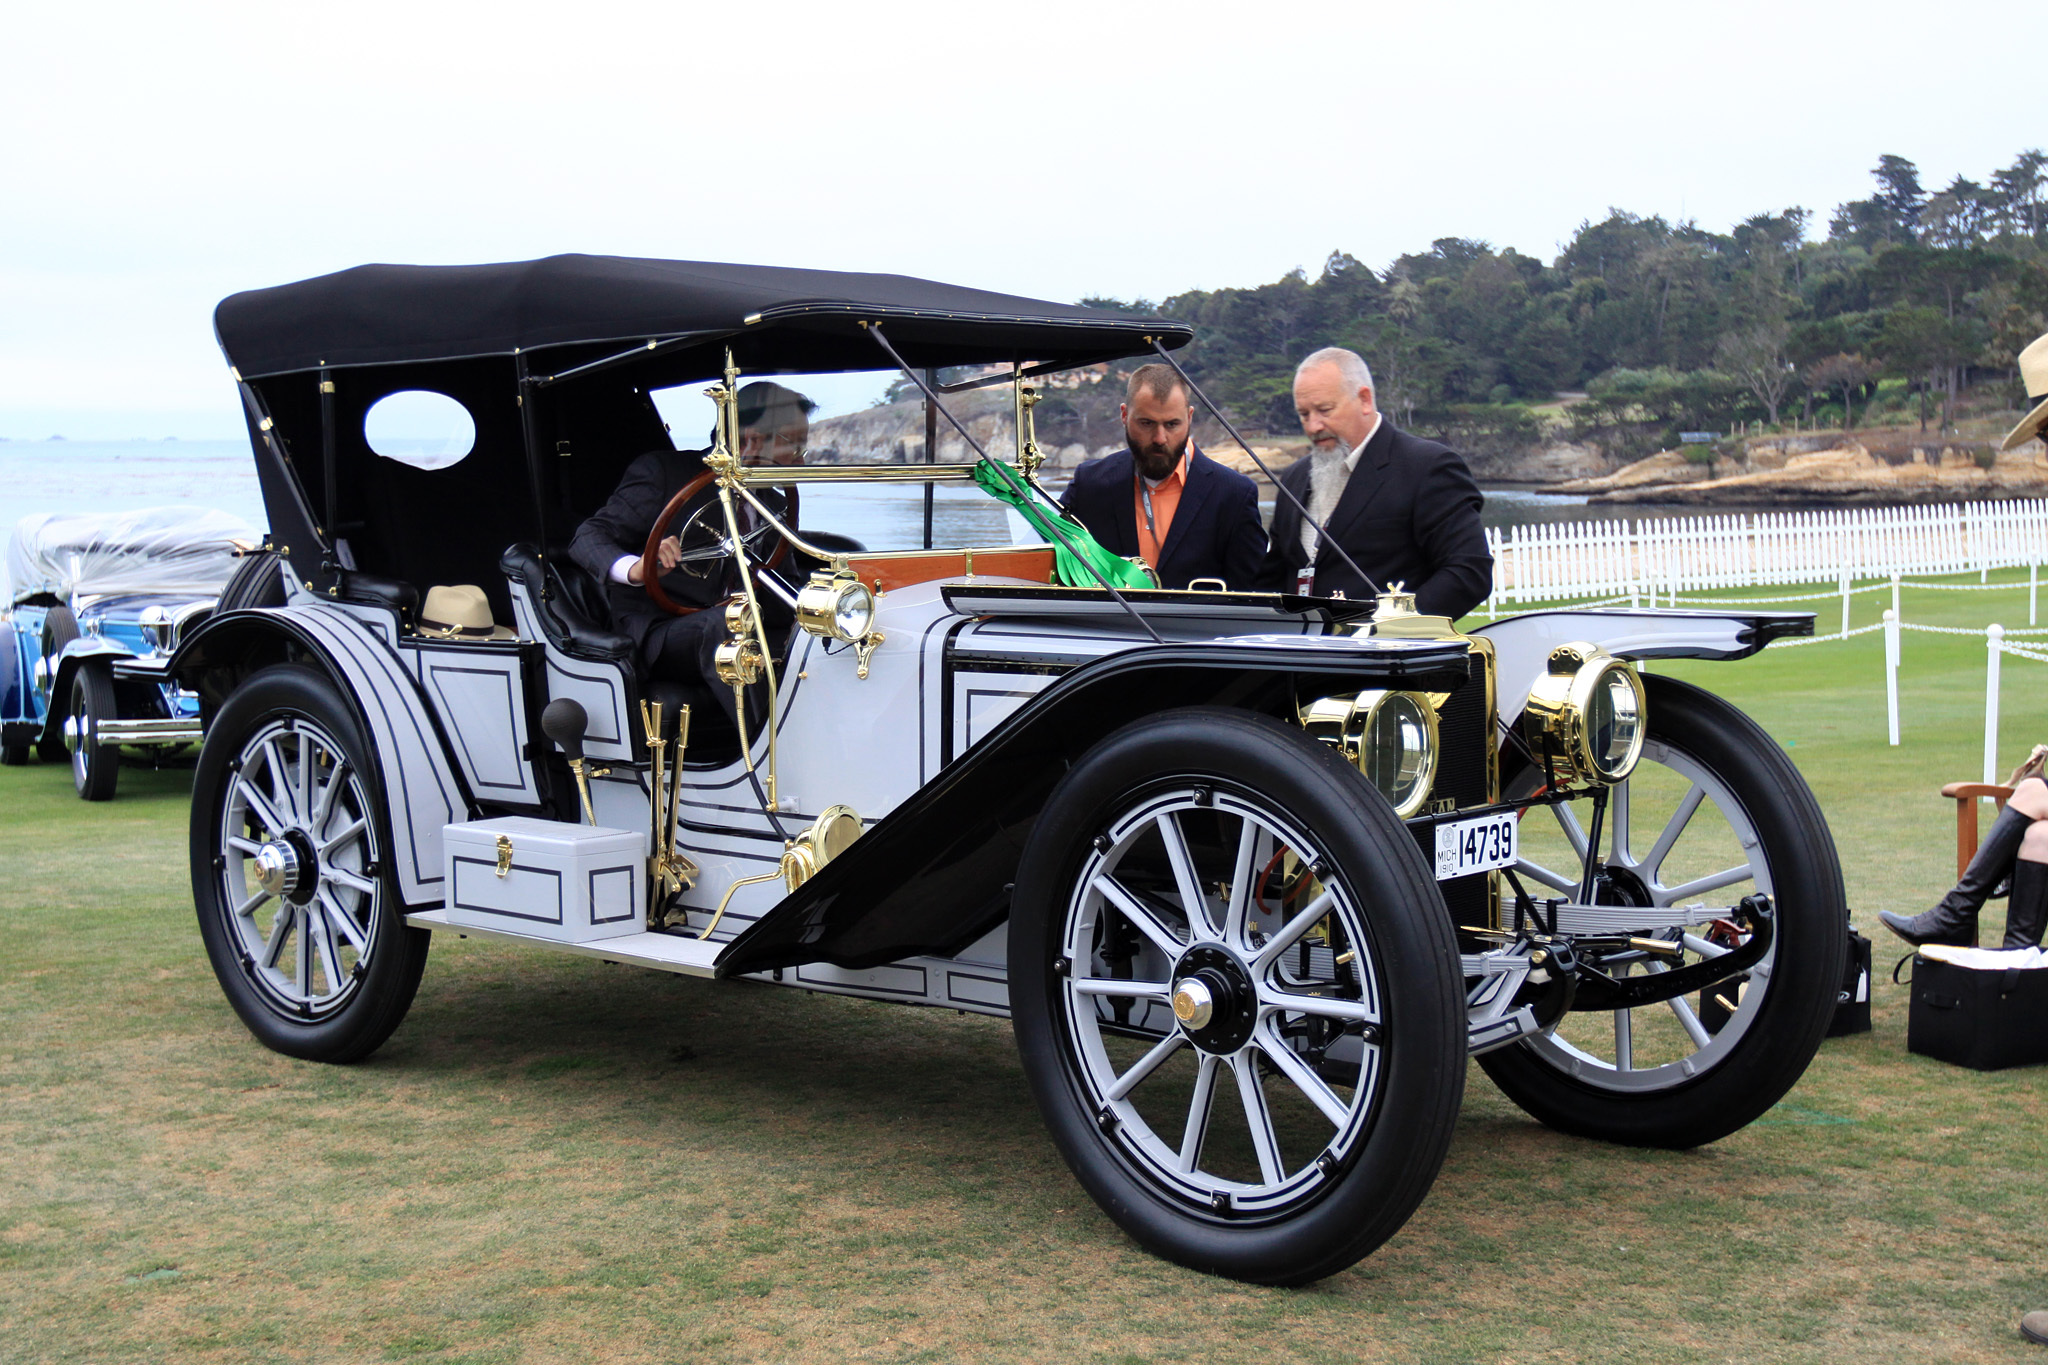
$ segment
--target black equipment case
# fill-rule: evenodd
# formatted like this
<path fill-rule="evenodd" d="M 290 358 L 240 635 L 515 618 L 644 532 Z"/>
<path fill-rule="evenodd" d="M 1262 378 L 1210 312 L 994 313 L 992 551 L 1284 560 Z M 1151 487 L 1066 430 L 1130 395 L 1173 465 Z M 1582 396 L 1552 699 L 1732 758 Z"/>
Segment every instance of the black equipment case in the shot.
<path fill-rule="evenodd" d="M 1913 959 L 1908 1025 L 1908 1051 L 1974 1069 L 1989 1070 L 2048 1062 L 2048 969 L 1974 969 L 1917 955 Z"/>

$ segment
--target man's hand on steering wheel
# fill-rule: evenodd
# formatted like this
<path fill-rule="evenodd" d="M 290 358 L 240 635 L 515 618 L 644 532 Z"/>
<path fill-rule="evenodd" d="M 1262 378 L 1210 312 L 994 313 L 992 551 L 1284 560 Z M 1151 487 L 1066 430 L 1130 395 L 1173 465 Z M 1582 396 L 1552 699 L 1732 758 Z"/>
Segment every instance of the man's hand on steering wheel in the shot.
<path fill-rule="evenodd" d="M 683 559 L 679 537 L 672 535 L 661 540 L 656 548 L 660 573 L 666 573 L 676 568 Z M 628 572 L 629 581 L 636 586 L 644 584 L 644 558 L 633 563 Z"/>

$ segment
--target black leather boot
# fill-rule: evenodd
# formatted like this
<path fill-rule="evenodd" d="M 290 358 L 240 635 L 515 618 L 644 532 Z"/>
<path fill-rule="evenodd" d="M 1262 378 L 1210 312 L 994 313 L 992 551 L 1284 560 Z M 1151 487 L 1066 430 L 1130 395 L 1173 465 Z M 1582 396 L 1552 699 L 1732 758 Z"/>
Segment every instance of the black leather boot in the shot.
<path fill-rule="evenodd" d="M 2012 871 L 2022 839 L 2034 819 L 2007 806 L 1985 835 L 1961 880 L 1930 910 L 1908 918 L 1887 911 L 1879 913 L 1880 922 L 1911 945 L 1942 944 L 1963 947 L 1976 947 L 1978 914 L 1987 896 Z"/>
<path fill-rule="evenodd" d="M 2048 864 L 2019 859 L 2014 865 L 2005 934 L 2001 947 L 2006 951 L 2032 948 L 2041 941 L 2044 929 L 2048 927 Z"/>

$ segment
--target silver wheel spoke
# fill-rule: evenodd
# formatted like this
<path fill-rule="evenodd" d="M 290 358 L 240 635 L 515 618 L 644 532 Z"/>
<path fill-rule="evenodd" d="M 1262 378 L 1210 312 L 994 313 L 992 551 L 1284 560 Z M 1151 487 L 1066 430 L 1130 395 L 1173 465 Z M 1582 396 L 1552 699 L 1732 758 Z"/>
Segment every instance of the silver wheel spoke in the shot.
<path fill-rule="evenodd" d="M 313 927 L 312 938 L 321 969 L 328 978 L 328 994 L 338 991 L 346 979 L 341 965 L 328 918 L 323 912 L 308 915 L 309 924 Z M 315 994 L 310 970 L 302 985 L 309 998 Z"/>
<path fill-rule="evenodd" d="M 1253 870 L 1259 843 L 1259 829 L 1250 818 L 1241 818 L 1240 840 L 1234 865 L 1222 933 L 1225 942 L 1235 948 L 1244 944 L 1254 876 Z"/>
<path fill-rule="evenodd" d="M 1524 858 L 1518 858 L 1514 868 L 1518 873 L 1552 889 L 1574 894 L 1578 886 L 1577 877 L 1568 877 L 1550 870 Z"/>
<path fill-rule="evenodd" d="M 376 885 L 373 881 L 347 869 L 329 866 L 324 868 L 326 878 L 342 886 L 368 896 L 374 893 Z"/>
<path fill-rule="evenodd" d="M 259 822 L 272 834 L 278 834 L 290 827 L 270 801 L 244 776 L 237 776 L 234 789 L 240 795 L 251 812 L 255 814 Z"/>
<path fill-rule="evenodd" d="M 1216 1078 L 1222 1064 L 1219 1058 L 1205 1053 L 1199 1057 L 1198 1069 L 1176 1168 L 1183 1174 L 1193 1173 L 1200 1159 L 1214 1100 Z"/>
<path fill-rule="evenodd" d="M 1203 894 L 1176 812 L 1168 811 L 1157 816 L 1154 822 L 1160 834 L 1189 925 L 1192 938 L 1213 936 L 1217 931 L 1210 914 L 1206 898 Z M 1198 924 L 1202 932 L 1196 933 Z"/>
<path fill-rule="evenodd" d="M 256 841 L 237 835 L 228 835 L 225 841 L 227 849 L 249 856 L 253 856 L 261 850 L 261 844 Z"/>
<path fill-rule="evenodd" d="M 304 1000 L 310 1000 L 313 994 L 311 984 L 315 953 L 314 936 L 309 923 L 310 916 L 306 912 L 304 907 L 296 907 L 294 916 L 295 928 L 295 983 L 297 995 Z"/>
<path fill-rule="evenodd" d="M 251 895 L 234 908 L 234 916 L 245 918 L 249 917 L 264 903 L 270 899 L 270 893 L 260 887 Z"/>
<path fill-rule="evenodd" d="M 1335 1128 L 1342 1130 L 1350 1118 L 1350 1107 L 1281 1040 L 1270 1037 L 1256 1037 L 1255 1043 L 1270 1060 L 1315 1106 Z"/>
<path fill-rule="evenodd" d="M 1186 1038 L 1177 1031 L 1163 1039 L 1142 1057 L 1109 1088 L 1106 1098 L 1113 1102 L 1124 1098 L 1185 1044 Z"/>
<path fill-rule="evenodd" d="M 1335 900 L 1334 894 L 1326 887 L 1320 894 L 1276 932 L 1249 964 L 1255 974 L 1262 975 L 1268 971 L 1275 960 L 1295 945 L 1307 931 L 1329 914 Z"/>
<path fill-rule="evenodd" d="M 1631 783 L 1624 781 L 1611 787 L 1607 822 L 1609 827 L 1609 845 L 1612 860 L 1625 864 L 1631 863 Z"/>
<path fill-rule="evenodd" d="M 296 908 L 289 901 L 280 903 L 278 912 L 273 920 L 270 937 L 264 944 L 264 952 L 261 962 L 265 968 L 275 970 L 285 947 L 289 941 L 296 921 Z"/>
<path fill-rule="evenodd" d="M 277 737 L 273 736 L 265 741 L 262 749 L 273 807 L 281 813 L 302 814 L 292 808 L 293 798 L 290 783 L 290 769 L 285 760 Z"/>
<path fill-rule="evenodd" d="M 1632 1014 L 1627 1008 L 1614 1011 L 1615 1066 L 1621 1070 L 1633 1070 L 1632 1023 Z"/>
<path fill-rule="evenodd" d="M 1713 958 L 1725 955 L 1734 949 L 1716 944 L 1691 933 L 1683 933 L 1680 940 L 1687 949 L 1705 958 Z"/>
<path fill-rule="evenodd" d="M 1661 888 L 1661 896 L 1664 903 L 1668 904 L 1747 880 L 1754 876 L 1752 865 L 1745 863 L 1674 887 Z"/>
<path fill-rule="evenodd" d="M 1111 978 L 1076 978 L 1069 983 L 1077 995 L 1092 996 L 1169 999 L 1172 992 L 1171 982 L 1140 981 Z"/>
<path fill-rule="evenodd" d="M 1711 1036 L 1683 997 L 1675 997 L 1666 1002 L 1696 1047 L 1705 1048 L 1711 1040 Z"/>
<path fill-rule="evenodd" d="M 313 745 L 307 737 L 300 735 L 298 745 L 297 792 L 295 802 L 299 813 L 308 823 L 307 828 L 317 830 L 310 818 L 314 809 L 314 760 Z"/>
<path fill-rule="evenodd" d="M 367 818 L 357 818 L 334 835 L 318 846 L 318 853 L 324 857 L 330 855 L 341 845 L 358 837 L 363 833 L 367 826 Z M 314 825 L 316 832 L 319 827 Z"/>
<path fill-rule="evenodd" d="M 1654 880 L 1669 852 L 1688 825 L 1704 799 L 1704 789 L 1695 782 L 1678 802 L 1674 813 L 1637 869 L 1647 879 Z"/>
<path fill-rule="evenodd" d="M 1551 810 L 1560 828 L 1577 857 L 1583 860 L 1586 853 L 1587 842 L 1585 833 L 1579 822 L 1575 813 L 1565 804 L 1560 802 L 1551 806 Z"/>
<path fill-rule="evenodd" d="M 1303 995 L 1262 987 L 1259 997 L 1262 1012 L 1279 1011 L 1305 1014 L 1351 1022 L 1379 1023 L 1378 1015 L 1357 1001 L 1341 998 Z"/>
<path fill-rule="evenodd" d="M 1136 927 L 1171 961 L 1177 959 L 1186 946 L 1154 913 L 1108 874 L 1100 874 L 1090 884 Z"/>
<path fill-rule="evenodd" d="M 368 940 L 364 930 L 337 900 L 327 888 L 321 887 L 316 896 L 324 912 L 324 918 L 330 929 L 338 929 L 360 956 L 367 952 Z"/>
<path fill-rule="evenodd" d="M 320 792 L 317 804 L 308 826 L 316 833 L 324 828 L 331 814 L 334 801 L 345 785 L 348 768 L 346 761 L 336 757 L 334 763 Z"/>
<path fill-rule="evenodd" d="M 1256 1067 L 1250 1050 L 1241 1050 L 1229 1059 L 1235 1078 L 1264 1184 L 1278 1184 L 1284 1177 L 1278 1144 Z"/>

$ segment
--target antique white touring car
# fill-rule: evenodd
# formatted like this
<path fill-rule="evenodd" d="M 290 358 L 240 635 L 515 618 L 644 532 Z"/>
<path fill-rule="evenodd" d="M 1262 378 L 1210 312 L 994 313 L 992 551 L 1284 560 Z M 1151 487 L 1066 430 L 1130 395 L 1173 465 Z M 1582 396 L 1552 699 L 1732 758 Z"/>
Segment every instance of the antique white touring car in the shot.
<path fill-rule="evenodd" d="M 1844 966 L 1846 916 L 1837 858 L 1820 809 L 1776 742 L 1727 703 L 1633 661 L 1741 657 L 1812 627 L 1807 615 L 1618 610 L 1537 612 L 1468 629 L 1415 613 L 1392 584 L 1373 602 L 1116 586 L 1038 489 L 1029 408 L 1038 376 L 1184 346 L 1188 327 L 896 277 L 577 256 L 481 267 L 368 267 L 226 299 L 216 322 L 245 404 L 273 534 L 169 664 L 202 698 L 205 727 L 190 837 L 199 927 L 228 1000 L 264 1044 L 333 1063 L 369 1055 L 407 1013 L 437 929 L 664 970 L 1010 1016 L 1039 1108 L 1070 1167 L 1111 1219 L 1163 1257 L 1255 1282 L 1300 1283 L 1352 1265 L 1403 1225 L 1440 1172 L 1472 1053 L 1515 1102 L 1557 1129 L 1627 1143 L 1688 1147 L 1750 1123 L 1795 1084 L 1828 1028 Z M 670 531 L 739 584 L 722 612 L 716 678 L 656 681 L 564 544 L 642 452 L 673 449 L 655 397 L 715 379 L 716 441 L 648 537 L 644 567 L 662 599 L 657 545 Z M 969 461 L 848 465 L 749 466 L 736 459 L 738 377 L 861 371 L 898 366 L 923 389 L 935 435 L 949 390 L 1013 385 L 1016 450 Z M 831 525 L 831 495 L 850 484 L 979 483 L 1018 505 L 1050 543 L 871 547 Z M 453 443 L 425 457 L 379 438 L 379 412 L 426 394 L 458 415 Z M 496 622 L 424 622 L 423 592 L 477 585 Z"/>

